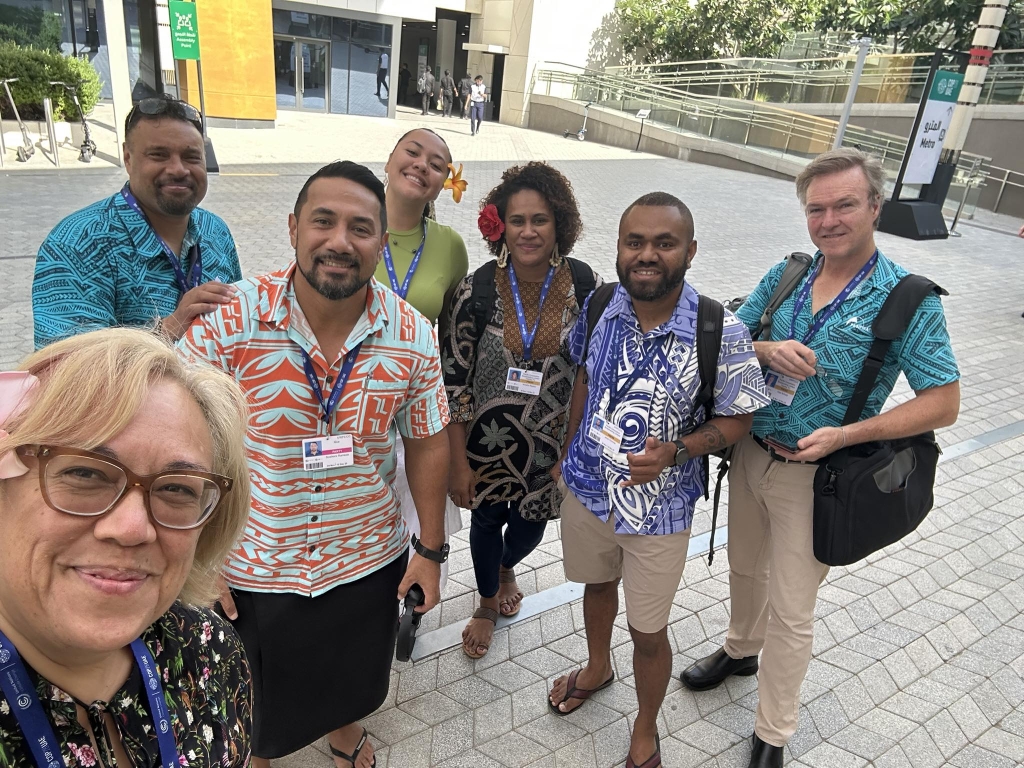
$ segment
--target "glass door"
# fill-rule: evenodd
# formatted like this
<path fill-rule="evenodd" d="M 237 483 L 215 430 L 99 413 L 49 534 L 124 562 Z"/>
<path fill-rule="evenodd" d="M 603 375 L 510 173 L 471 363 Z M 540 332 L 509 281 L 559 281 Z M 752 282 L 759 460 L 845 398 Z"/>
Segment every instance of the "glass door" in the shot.
<path fill-rule="evenodd" d="M 324 112 L 328 110 L 329 43 L 309 41 L 298 38 L 281 36 L 274 39 L 274 49 L 276 92 L 276 103 L 279 108 Z"/>

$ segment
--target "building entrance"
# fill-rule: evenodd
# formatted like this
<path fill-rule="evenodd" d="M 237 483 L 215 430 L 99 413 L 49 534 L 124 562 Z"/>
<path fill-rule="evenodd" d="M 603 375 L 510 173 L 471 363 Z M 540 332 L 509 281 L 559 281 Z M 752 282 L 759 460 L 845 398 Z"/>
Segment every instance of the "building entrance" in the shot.
<path fill-rule="evenodd" d="M 330 43 L 321 41 L 288 36 L 274 36 L 274 52 L 276 87 L 276 100 L 278 108 L 320 112 L 328 111 Z"/>

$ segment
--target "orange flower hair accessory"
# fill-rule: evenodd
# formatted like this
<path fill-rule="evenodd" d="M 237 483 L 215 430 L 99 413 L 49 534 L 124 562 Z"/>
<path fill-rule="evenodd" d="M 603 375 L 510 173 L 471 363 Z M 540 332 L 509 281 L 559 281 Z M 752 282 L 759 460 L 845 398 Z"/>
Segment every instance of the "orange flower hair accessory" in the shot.
<path fill-rule="evenodd" d="M 460 177 L 464 168 L 461 163 L 457 172 L 452 164 L 447 164 L 450 171 L 450 177 L 444 181 L 444 188 L 452 191 L 453 198 L 455 203 L 460 203 L 463 193 L 467 190 L 468 183 Z"/>

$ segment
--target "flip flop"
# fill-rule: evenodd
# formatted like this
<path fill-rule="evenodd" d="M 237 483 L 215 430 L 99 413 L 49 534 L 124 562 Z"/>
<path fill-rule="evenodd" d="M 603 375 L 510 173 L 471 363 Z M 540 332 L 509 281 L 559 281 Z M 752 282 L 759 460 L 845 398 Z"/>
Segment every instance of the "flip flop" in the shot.
<path fill-rule="evenodd" d="M 559 716 L 566 716 L 579 709 L 587 699 L 595 693 L 608 687 L 614 682 L 615 676 L 614 671 L 606 681 L 597 687 L 589 690 L 577 688 L 575 684 L 579 674 L 582 670 L 577 669 L 570 673 L 567 682 L 567 687 L 566 694 L 562 700 L 556 704 L 551 702 L 549 697 L 548 702 L 549 707 L 553 713 Z M 580 699 L 581 703 L 568 712 L 564 712 L 559 709 L 560 705 L 573 698 Z"/>
<path fill-rule="evenodd" d="M 515 610 L 509 613 L 502 613 L 501 615 L 508 617 L 516 616 L 520 612 L 524 596 L 521 591 L 517 591 L 516 595 L 512 598 L 506 598 L 500 601 L 499 608 L 501 603 L 507 604 L 511 604 L 511 599 L 517 599 Z M 499 570 L 499 584 L 516 583 L 516 576 L 513 568 L 505 571 Z"/>
<path fill-rule="evenodd" d="M 476 619 L 483 619 L 491 622 L 495 624 L 499 616 L 498 612 L 493 609 L 483 607 L 479 607 L 473 614 L 471 618 Z M 463 641 L 462 648 L 466 656 L 472 659 L 478 659 L 483 657 L 489 649 L 489 643 L 483 653 L 471 653 Z"/>
<path fill-rule="evenodd" d="M 364 747 L 368 738 L 367 730 L 363 728 L 361 737 L 355 748 L 354 752 L 350 755 L 336 748 L 328 742 L 329 747 L 332 754 L 345 760 L 351 763 L 354 767 L 363 747 Z M 371 768 L 376 768 L 376 757 L 375 755 L 371 764 Z"/>
<path fill-rule="evenodd" d="M 627 755 L 627 759 L 625 768 L 662 768 L 662 763 L 660 757 L 660 737 L 657 733 L 655 737 L 656 746 L 656 750 L 654 754 L 640 765 L 635 764 L 630 755 Z"/>

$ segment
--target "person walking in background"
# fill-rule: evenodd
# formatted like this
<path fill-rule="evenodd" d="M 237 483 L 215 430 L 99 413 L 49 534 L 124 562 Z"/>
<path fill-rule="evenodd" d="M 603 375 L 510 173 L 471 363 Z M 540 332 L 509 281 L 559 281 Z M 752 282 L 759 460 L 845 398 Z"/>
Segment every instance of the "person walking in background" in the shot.
<path fill-rule="evenodd" d="M 573 359 L 579 364 L 569 421 L 570 439 L 561 469 L 565 498 L 561 507 L 563 556 L 566 580 L 586 584 L 583 610 L 589 657 L 584 667 L 556 680 L 549 696 L 549 709 L 560 717 L 576 710 L 596 691 L 614 682 L 610 643 L 618 608 L 620 580 L 625 597 L 627 623 L 634 646 L 633 667 L 638 707 L 625 766 L 661 766 L 658 717 L 672 671 L 672 651 L 666 628 L 684 567 L 695 504 L 710 483 L 701 457 L 728 447 L 748 432 L 754 412 L 769 402 L 747 329 L 732 313 L 724 313 L 710 402 L 694 405 L 704 386 L 699 370 L 698 318 L 701 298 L 685 278 L 697 250 L 692 215 L 684 203 L 666 192 L 645 194 L 626 209 L 619 223 L 617 270 L 620 281 L 593 326 L 588 328 L 589 304 L 599 296 L 594 293 L 569 338 Z"/>
<path fill-rule="evenodd" d="M 339 767 L 372 768 L 374 757 L 361 720 L 385 702 L 395 650 L 399 601 L 417 583 L 426 595 L 420 613 L 439 603 L 440 566 L 447 558 L 443 521 L 448 471 L 447 404 L 434 331 L 423 316 L 372 277 L 387 240 L 385 189 L 370 169 L 355 163 L 337 161 L 321 168 L 303 185 L 287 224 L 296 260 L 281 270 L 242 282 L 232 303 L 195 323 L 179 343 L 183 351 L 233 375 L 250 398 L 253 412 L 246 438 L 254 490 L 249 525 L 226 562 L 220 604 L 240 635 L 252 668 L 254 695 L 253 768 L 269 768 L 269 760 L 295 752 L 325 735 Z M 410 542 L 393 487 L 395 435 L 402 434 L 411 489 L 423 536 L 410 539 L 415 555 L 408 557 Z M 322 444 L 317 456 L 303 457 L 310 440 Z"/>
<path fill-rule="evenodd" d="M 150 326 L 156 322 L 166 336 L 176 341 L 198 314 L 209 312 L 231 299 L 235 289 L 229 284 L 242 278 L 235 242 L 223 219 L 199 207 L 207 192 L 208 181 L 200 112 L 185 102 L 164 96 L 144 99 L 132 108 L 125 119 L 124 161 L 129 180 L 120 191 L 63 219 L 49 234 L 38 249 L 32 290 L 32 299 L 36 349 L 75 333 L 113 326 Z"/>
<path fill-rule="evenodd" d="M 398 103 L 405 105 L 407 102 L 407 94 L 409 82 L 411 78 L 411 73 L 406 63 L 402 63 L 398 77 L 399 78 L 398 89 Z"/>
<path fill-rule="evenodd" d="M 467 72 L 465 76 L 458 82 L 458 95 L 460 106 L 460 119 L 466 119 L 469 117 L 470 109 L 470 100 L 472 91 L 473 79 L 471 74 Z"/>
<path fill-rule="evenodd" d="M 484 104 L 486 100 L 487 92 L 482 75 L 477 75 L 471 88 L 471 114 L 470 118 L 471 124 L 471 135 L 475 135 L 479 132 L 484 113 Z"/>
<path fill-rule="evenodd" d="M 382 51 L 379 56 L 377 74 L 377 87 L 376 96 L 381 97 L 380 89 L 383 87 L 388 93 L 384 95 L 389 95 L 389 88 L 387 84 L 387 78 L 389 66 L 389 55 L 386 51 Z"/>
<path fill-rule="evenodd" d="M 426 128 L 410 130 L 400 138 L 391 153 L 385 166 L 388 241 L 375 271 L 376 280 L 391 289 L 435 325 L 442 319 L 442 326 L 446 326 L 447 318 L 441 316 L 457 286 L 468 270 L 468 256 L 464 241 L 453 228 L 439 223 L 429 215 L 431 207 L 441 192 L 448 177 L 452 159 L 448 146 L 438 134 Z M 412 533 L 419 535 L 419 517 L 406 475 L 404 440 L 396 442 L 396 462 L 393 489 L 399 500 L 406 525 Z M 446 538 L 462 528 L 461 514 L 457 506 L 449 500 L 446 505 Z M 442 564 L 442 590 L 447 577 L 447 564 Z"/>
<path fill-rule="evenodd" d="M 500 184 L 485 197 L 479 222 L 489 250 L 497 257 L 460 282 L 451 305 L 448 329 L 442 340 L 442 364 L 452 417 L 448 430 L 451 448 L 450 493 L 456 504 L 472 510 L 470 544 L 480 604 L 463 633 L 463 652 L 476 660 L 488 652 L 498 616 L 515 616 L 523 598 L 513 568 L 540 544 L 547 521 L 557 517 L 560 500 L 550 470 L 559 457 L 576 368 L 566 341 L 585 297 L 598 280 L 586 263 L 566 261 L 581 232 L 581 218 L 570 183 L 560 172 L 541 162 L 506 169 Z M 478 292 L 486 284 L 493 300 L 483 301 Z"/>
<path fill-rule="evenodd" d="M 422 115 L 428 115 L 436 84 L 436 80 L 431 70 L 427 67 L 420 77 L 417 84 L 422 103 Z"/>
<path fill-rule="evenodd" d="M 449 70 L 445 69 L 440 83 L 443 107 L 443 117 L 451 117 L 451 113 L 454 99 L 456 95 L 456 84 Z"/>

